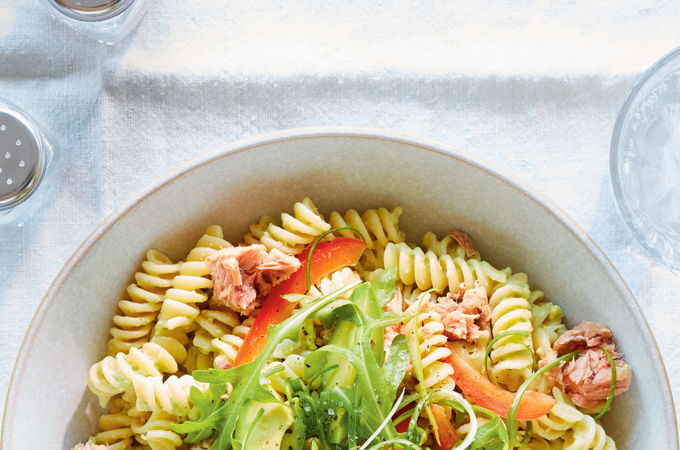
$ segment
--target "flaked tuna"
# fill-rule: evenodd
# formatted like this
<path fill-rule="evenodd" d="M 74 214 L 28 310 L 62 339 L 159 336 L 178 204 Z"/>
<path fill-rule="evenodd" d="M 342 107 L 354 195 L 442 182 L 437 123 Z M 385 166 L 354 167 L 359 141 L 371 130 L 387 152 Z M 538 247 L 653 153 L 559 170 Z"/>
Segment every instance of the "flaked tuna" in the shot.
<path fill-rule="evenodd" d="M 208 259 L 208 263 L 214 284 L 213 296 L 230 308 L 245 315 L 249 315 L 254 309 L 260 306 L 259 298 L 268 294 L 272 287 L 286 279 L 300 267 L 300 262 L 297 258 L 285 254 L 276 249 L 268 252 L 264 246 L 259 244 L 249 246 L 233 247 L 222 249 Z"/>
<path fill-rule="evenodd" d="M 476 251 L 472 243 L 472 240 L 469 235 L 461 231 L 455 231 L 455 230 L 448 233 L 448 235 L 452 237 L 464 250 L 467 256 L 470 257 L 474 255 Z"/>
<path fill-rule="evenodd" d="M 563 364 L 557 376 L 557 384 L 561 386 L 575 404 L 583 408 L 592 408 L 607 398 L 611 384 L 611 369 L 609 361 L 603 349 L 610 353 L 615 360 L 616 372 L 616 385 L 615 396 L 629 389 L 632 378 L 632 371 L 630 367 L 616 352 L 612 332 L 606 325 L 593 322 L 583 322 L 576 327 L 566 332 L 557 339 L 553 346 L 557 354 L 563 354 L 573 351 L 580 351 L 579 357 L 572 361 Z"/>
<path fill-rule="evenodd" d="M 469 342 L 476 341 L 480 335 L 480 330 L 488 324 L 490 312 L 486 291 L 483 287 L 477 286 L 474 288 L 466 290 L 462 293 L 450 293 L 444 297 L 440 297 L 432 307 L 440 316 L 445 329 L 444 333 L 450 338 L 456 340 L 465 340 Z"/>
<path fill-rule="evenodd" d="M 581 322 L 578 326 L 562 334 L 555 342 L 553 346 L 558 353 L 562 354 L 582 348 L 586 348 L 599 347 L 612 341 L 612 333 L 608 326 L 600 323 L 592 322 Z"/>

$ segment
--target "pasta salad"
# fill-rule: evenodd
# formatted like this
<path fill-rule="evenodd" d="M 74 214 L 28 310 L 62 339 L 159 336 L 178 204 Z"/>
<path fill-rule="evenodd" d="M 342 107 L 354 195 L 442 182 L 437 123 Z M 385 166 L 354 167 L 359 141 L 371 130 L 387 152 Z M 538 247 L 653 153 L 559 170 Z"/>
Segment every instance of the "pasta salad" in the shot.
<path fill-rule="evenodd" d="M 402 208 L 333 212 L 326 219 L 307 197 L 277 221 L 267 215 L 259 219 L 236 246 L 225 240 L 221 226 L 210 226 L 183 260 L 175 262 L 157 250 L 150 250 L 118 306 L 107 347 L 108 355 L 89 369 L 88 386 L 106 412 L 99 417 L 99 431 L 75 450 L 172 449 L 376 449 L 613 449 L 617 448 L 598 421 L 611 407 L 615 396 L 629 389 L 633 371 L 616 350 L 611 330 L 604 324 L 587 321 L 567 330 L 560 307 L 544 298 L 543 292 L 531 288 L 526 274 L 496 268 L 482 259 L 466 232 L 453 231 L 442 238 L 427 232 L 418 246 L 409 242 L 399 226 Z"/>

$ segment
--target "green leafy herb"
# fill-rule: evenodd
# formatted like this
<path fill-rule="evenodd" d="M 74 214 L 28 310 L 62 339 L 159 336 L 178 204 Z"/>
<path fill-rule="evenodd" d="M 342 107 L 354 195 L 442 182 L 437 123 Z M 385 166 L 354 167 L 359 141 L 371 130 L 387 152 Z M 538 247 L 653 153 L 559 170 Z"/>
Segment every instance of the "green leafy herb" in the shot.
<path fill-rule="evenodd" d="M 504 422 L 498 415 L 491 411 L 477 406 L 473 406 L 474 411 L 480 416 L 488 418 L 488 422 L 478 428 L 474 440 L 468 450 L 505 450 L 508 440 L 508 433 Z"/>
<path fill-rule="evenodd" d="M 400 334 L 395 337 L 390 348 L 390 352 L 383 366 L 385 381 L 388 387 L 387 392 L 388 398 L 393 398 L 396 394 L 399 385 L 404 378 L 409 362 L 410 356 L 406 337 Z M 402 395 L 400 402 L 403 397 Z"/>
<path fill-rule="evenodd" d="M 616 367 L 615 362 L 610 352 L 602 347 L 600 348 L 605 354 L 608 360 L 610 366 L 611 374 L 611 382 L 609 392 L 605 404 L 599 412 L 594 418 L 597 420 L 604 416 L 610 409 L 615 395 L 616 390 L 617 376 L 617 371 Z"/>

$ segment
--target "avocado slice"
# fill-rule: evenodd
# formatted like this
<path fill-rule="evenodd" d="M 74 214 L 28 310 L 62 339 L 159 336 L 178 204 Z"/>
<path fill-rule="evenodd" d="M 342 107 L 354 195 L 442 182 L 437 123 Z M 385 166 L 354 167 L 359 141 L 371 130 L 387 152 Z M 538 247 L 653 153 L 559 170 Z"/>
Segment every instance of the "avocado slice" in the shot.
<path fill-rule="evenodd" d="M 234 435 L 236 442 L 240 442 L 243 450 L 255 449 L 270 450 L 277 450 L 281 447 L 281 443 L 284 435 L 293 422 L 293 415 L 291 409 L 286 405 L 279 403 L 264 403 L 250 400 L 245 407 L 239 419 Z M 263 411 L 262 415 L 255 421 L 261 409 Z"/>

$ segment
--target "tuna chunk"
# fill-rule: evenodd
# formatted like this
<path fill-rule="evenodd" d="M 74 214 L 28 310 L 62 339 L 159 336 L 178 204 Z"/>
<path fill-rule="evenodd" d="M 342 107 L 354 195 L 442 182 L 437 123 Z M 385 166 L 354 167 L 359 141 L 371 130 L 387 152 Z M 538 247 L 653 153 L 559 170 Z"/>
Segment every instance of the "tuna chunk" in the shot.
<path fill-rule="evenodd" d="M 301 264 L 299 260 L 292 256 L 288 255 L 277 249 L 273 249 L 265 255 L 261 262 L 257 267 L 258 273 L 256 277 L 256 285 L 259 295 L 264 296 L 268 294 L 272 287 L 289 278 L 293 273 L 297 271 Z"/>
<path fill-rule="evenodd" d="M 488 323 L 490 313 L 490 309 L 486 292 L 483 287 L 477 286 L 475 288 L 466 290 L 462 294 L 458 293 L 450 293 L 444 297 L 440 297 L 434 305 L 433 308 L 440 316 L 445 329 L 444 333 L 451 339 L 465 340 L 469 342 L 476 341 L 479 336 L 480 329 L 485 327 Z"/>
<path fill-rule="evenodd" d="M 592 322 L 581 322 L 578 326 L 562 334 L 554 343 L 554 348 L 558 353 L 563 354 L 579 349 L 586 348 L 598 347 L 610 342 L 612 338 L 612 333 L 608 326 L 600 323 Z"/>
<path fill-rule="evenodd" d="M 557 375 L 557 384 L 563 388 L 575 405 L 585 408 L 593 408 L 601 401 L 607 398 L 611 382 L 611 370 L 609 362 L 603 350 L 604 348 L 614 357 L 617 377 L 615 395 L 625 392 L 630 386 L 632 378 L 632 371 L 630 367 L 616 352 L 612 332 L 606 325 L 592 322 L 583 322 L 576 327 L 562 334 L 555 342 L 553 346 L 555 351 L 559 354 L 564 354 L 573 351 L 580 351 L 580 357 L 563 365 Z"/>
<path fill-rule="evenodd" d="M 263 245 L 257 244 L 253 245 L 221 249 L 209 259 L 208 263 L 214 283 L 214 296 L 230 308 L 245 315 L 249 315 L 254 309 L 260 306 L 259 298 L 268 294 L 272 287 L 286 279 L 300 267 L 300 263 L 298 259 L 292 256 L 286 255 L 275 249 L 268 253 Z"/>
<path fill-rule="evenodd" d="M 601 401 L 607 398 L 611 383 L 611 371 L 608 359 L 603 351 L 599 348 L 585 350 L 577 359 L 564 365 L 561 372 L 559 382 L 575 404 L 583 408 L 593 408 Z M 616 387 L 615 396 L 628 390 L 632 379 L 632 371 L 630 367 L 625 361 L 618 359 L 614 361 L 616 366 Z"/>
<path fill-rule="evenodd" d="M 472 240 L 469 235 L 463 232 L 459 231 L 452 231 L 447 234 L 450 236 L 463 248 L 467 256 L 470 257 L 474 255 L 476 251 L 472 243 Z"/>

